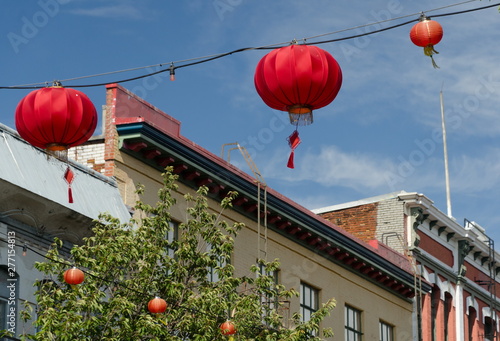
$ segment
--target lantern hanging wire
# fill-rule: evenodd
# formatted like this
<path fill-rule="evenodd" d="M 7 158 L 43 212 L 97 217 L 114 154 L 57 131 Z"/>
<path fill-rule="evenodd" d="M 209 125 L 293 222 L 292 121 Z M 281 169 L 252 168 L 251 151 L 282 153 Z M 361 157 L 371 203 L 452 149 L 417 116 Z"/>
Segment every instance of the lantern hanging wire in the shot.
<path fill-rule="evenodd" d="M 211 61 L 241 52 L 249 51 L 274 49 L 282 46 L 289 45 L 289 41 L 282 43 L 263 45 L 265 46 L 240 48 L 232 51 L 204 56 L 191 58 L 167 63 L 162 63 L 113 71 L 65 79 L 66 82 L 88 78 L 92 78 L 121 73 L 145 69 L 153 67 L 162 67 L 167 64 L 182 64 L 175 66 L 175 69 L 188 67 Z M 408 21 L 385 27 L 375 30 L 370 30 L 362 33 L 344 37 L 314 42 L 308 42 L 309 45 L 317 45 L 348 40 L 359 38 L 359 37 L 371 35 L 401 27 L 414 22 L 419 19 L 413 19 Z M 361 25 L 340 30 L 321 34 L 301 39 L 299 40 L 305 42 L 305 41 L 352 30 L 396 20 L 411 17 L 422 12 L 419 12 L 377 22 Z M 130 78 L 118 80 L 112 80 L 100 83 L 75 85 L 71 85 L 72 88 L 101 86 L 113 83 L 123 83 L 153 76 L 170 70 L 170 68 L 169 68 Z M 441 17 L 450 16 L 478 11 L 494 7 L 499 6 L 500 2 L 494 3 L 480 7 L 458 11 L 433 15 L 433 17 Z M 40 89 L 46 82 L 21 85 L 5 86 L 0 86 L 0 89 Z M 426 13 L 466 4 L 478 0 L 469 0 L 458 3 L 431 9 L 424 11 Z"/>

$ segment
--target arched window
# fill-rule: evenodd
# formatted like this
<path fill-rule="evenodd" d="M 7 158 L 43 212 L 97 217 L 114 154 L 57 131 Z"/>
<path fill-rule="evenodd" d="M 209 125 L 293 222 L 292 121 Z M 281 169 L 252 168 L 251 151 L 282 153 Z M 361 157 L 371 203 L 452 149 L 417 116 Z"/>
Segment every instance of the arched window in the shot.
<path fill-rule="evenodd" d="M 467 323 L 468 335 L 468 341 L 475 341 L 474 336 L 476 323 L 477 317 L 477 313 L 474 307 L 470 306 L 469 305 L 468 312 L 468 319 Z"/>
<path fill-rule="evenodd" d="M 438 311 L 440 303 L 441 292 L 438 286 L 434 285 L 432 289 L 431 300 L 431 333 L 432 341 L 436 341 L 438 340 L 437 335 L 438 332 L 436 322 L 438 315 Z"/>
<path fill-rule="evenodd" d="M 495 332 L 495 327 L 493 319 L 490 317 L 486 316 L 484 319 L 484 340 L 488 340 L 490 341 L 494 340 Z"/>
<path fill-rule="evenodd" d="M 450 322 L 451 322 L 453 318 L 452 313 L 452 309 L 453 303 L 452 305 L 453 298 L 451 294 L 447 292 L 445 293 L 444 310 L 444 331 L 445 341 L 448 341 L 449 339 L 448 335 L 450 330 L 453 326 L 450 326 Z"/>

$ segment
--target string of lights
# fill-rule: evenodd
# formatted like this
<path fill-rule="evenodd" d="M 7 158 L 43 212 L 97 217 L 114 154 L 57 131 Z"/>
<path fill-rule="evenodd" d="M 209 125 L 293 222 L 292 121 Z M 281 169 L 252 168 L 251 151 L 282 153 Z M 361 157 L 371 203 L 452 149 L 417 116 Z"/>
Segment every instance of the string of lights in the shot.
<path fill-rule="evenodd" d="M 175 79 L 175 70 L 213 61 L 225 57 L 235 54 L 249 51 L 274 49 L 292 44 L 301 42 L 302 44 L 317 45 L 355 39 L 361 37 L 375 34 L 404 26 L 420 20 L 417 18 L 400 23 L 363 33 L 332 39 L 311 42 L 311 40 L 327 36 L 358 29 L 363 27 L 381 25 L 381 24 L 436 11 L 457 6 L 479 0 L 469 0 L 458 3 L 398 17 L 340 30 L 300 39 L 295 39 L 291 41 L 256 47 L 250 47 L 240 48 L 227 52 L 199 57 L 175 61 L 119 70 L 55 81 L 56 82 L 64 83 L 77 80 L 100 77 L 104 76 L 141 70 L 156 67 L 162 68 L 168 65 L 168 68 L 133 77 L 96 83 L 69 85 L 74 88 L 81 88 L 103 86 L 112 83 L 124 83 L 149 77 L 166 72 L 170 72 L 171 81 Z M 443 17 L 456 15 L 478 11 L 498 6 L 500 6 L 500 1 L 484 6 L 458 11 L 432 15 L 432 17 Z M 41 82 L 29 84 L 9 86 L 0 86 L 0 89 L 38 89 L 49 86 L 54 82 Z"/>

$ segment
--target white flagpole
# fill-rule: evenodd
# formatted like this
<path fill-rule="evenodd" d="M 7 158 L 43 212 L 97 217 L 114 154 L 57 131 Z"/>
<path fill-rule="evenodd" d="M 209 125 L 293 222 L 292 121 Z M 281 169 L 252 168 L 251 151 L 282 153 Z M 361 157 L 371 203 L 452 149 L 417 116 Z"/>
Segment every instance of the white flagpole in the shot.
<path fill-rule="evenodd" d="M 451 199 L 450 190 L 449 170 L 448 163 L 448 155 L 447 146 L 446 131 L 445 116 L 444 112 L 443 93 L 441 89 L 440 94 L 440 99 L 441 113 L 442 125 L 443 141 L 444 155 L 445 175 L 446 189 L 447 211 L 447 216 L 452 217 Z"/>

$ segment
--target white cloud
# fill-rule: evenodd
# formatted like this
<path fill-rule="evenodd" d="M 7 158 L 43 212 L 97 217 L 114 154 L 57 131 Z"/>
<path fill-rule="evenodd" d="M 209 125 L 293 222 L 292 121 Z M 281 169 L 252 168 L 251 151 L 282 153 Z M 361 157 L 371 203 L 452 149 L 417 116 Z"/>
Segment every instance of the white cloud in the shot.
<path fill-rule="evenodd" d="M 265 173 L 273 177 L 292 182 L 311 181 L 326 187 L 339 186 L 357 189 L 370 188 L 368 189 L 382 188 L 386 186 L 386 177 L 388 170 L 393 169 L 394 165 L 390 160 L 381 158 L 373 154 L 357 152 L 358 153 L 347 153 L 334 146 L 325 146 L 320 149 L 319 153 L 300 151 L 300 162 L 296 155 L 295 169 L 284 175 L 283 169 L 286 167 L 286 162 L 289 151 L 280 150 L 279 156 L 271 158 Z"/>
<path fill-rule="evenodd" d="M 458 159 L 456 159 L 452 165 L 456 169 L 456 173 L 451 180 L 453 188 L 456 192 L 479 193 L 483 191 L 488 191 L 500 185 L 500 149 L 496 148 L 483 150 L 475 157 L 468 155 L 463 155 Z"/>

